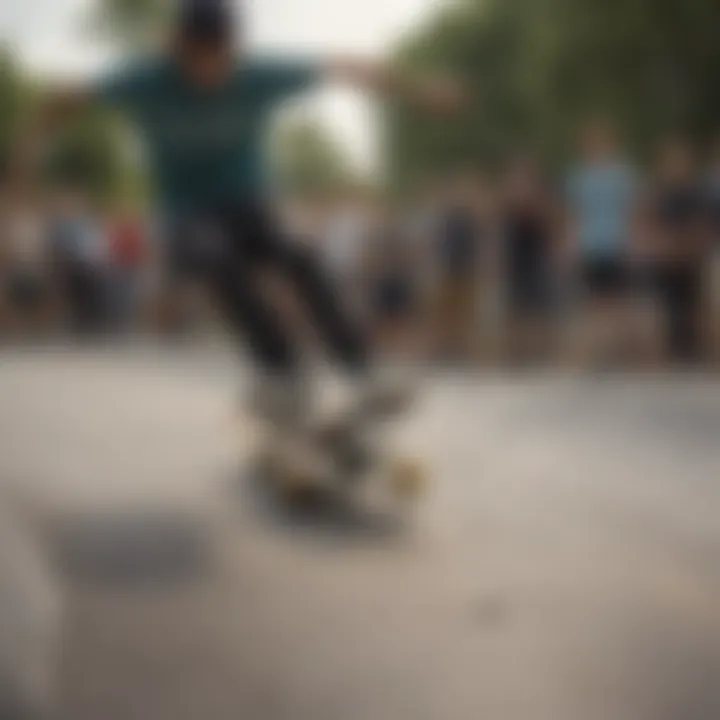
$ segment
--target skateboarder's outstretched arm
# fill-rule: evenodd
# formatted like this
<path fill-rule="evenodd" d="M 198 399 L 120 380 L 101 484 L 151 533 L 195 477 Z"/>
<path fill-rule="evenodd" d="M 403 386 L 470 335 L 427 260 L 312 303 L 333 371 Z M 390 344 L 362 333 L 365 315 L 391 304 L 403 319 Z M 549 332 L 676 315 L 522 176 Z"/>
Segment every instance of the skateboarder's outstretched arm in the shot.
<path fill-rule="evenodd" d="M 390 97 L 406 101 L 433 112 L 450 113 L 460 110 L 468 98 L 458 83 L 448 78 L 423 79 L 409 76 L 390 66 L 375 63 L 368 61 L 349 58 L 335 58 L 324 62 L 322 66 L 322 72 L 329 80 L 341 82 Z"/>

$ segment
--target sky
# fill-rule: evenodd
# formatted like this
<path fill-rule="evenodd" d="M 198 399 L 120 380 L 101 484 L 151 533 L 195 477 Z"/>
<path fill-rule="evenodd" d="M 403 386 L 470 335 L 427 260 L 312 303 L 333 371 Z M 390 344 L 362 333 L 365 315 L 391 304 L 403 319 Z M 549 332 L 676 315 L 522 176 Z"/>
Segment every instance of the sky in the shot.
<path fill-rule="evenodd" d="M 439 0 L 246 0 L 245 4 L 252 47 L 316 55 L 339 53 L 377 57 L 398 37 L 421 21 Z M 90 41 L 77 29 L 93 0 L 1 0 L 0 5 L 0 39 L 10 42 L 30 68 L 44 72 L 89 76 L 98 73 L 109 60 L 106 49 Z M 350 154 L 361 167 L 371 168 L 376 165 L 376 135 L 371 104 L 351 91 L 327 90 L 306 101 L 302 110 L 317 113 L 347 147 Z"/>

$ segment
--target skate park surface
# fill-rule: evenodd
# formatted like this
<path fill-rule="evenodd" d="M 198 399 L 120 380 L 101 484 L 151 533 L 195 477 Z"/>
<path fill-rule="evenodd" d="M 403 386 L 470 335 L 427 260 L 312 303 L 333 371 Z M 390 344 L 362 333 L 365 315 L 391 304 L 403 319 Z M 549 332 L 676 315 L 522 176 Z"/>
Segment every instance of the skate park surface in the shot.
<path fill-rule="evenodd" d="M 229 349 L 142 346 L 4 351 L 0 364 L 0 479 L 22 495 L 57 575 L 63 617 L 54 714 L 62 720 L 176 720 L 258 718 L 272 720 L 436 720 L 703 720 L 720 716 L 720 386 L 712 376 L 591 376 L 436 373 L 402 433 L 402 446 L 423 459 L 432 480 L 419 507 L 386 521 L 331 511 L 291 513 L 264 499 L 248 474 L 249 433 L 233 412 L 242 382 Z"/>

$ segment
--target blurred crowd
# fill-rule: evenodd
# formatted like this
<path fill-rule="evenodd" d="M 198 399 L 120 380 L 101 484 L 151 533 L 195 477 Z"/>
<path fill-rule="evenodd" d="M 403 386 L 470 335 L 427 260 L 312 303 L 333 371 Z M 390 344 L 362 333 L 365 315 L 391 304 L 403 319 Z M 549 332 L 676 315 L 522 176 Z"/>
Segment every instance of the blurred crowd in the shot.
<path fill-rule="evenodd" d="M 716 364 L 720 323 L 720 147 L 701 154 L 680 138 L 660 143 L 650 161 L 640 164 L 626 154 L 612 126 L 598 120 L 583 128 L 575 155 L 561 173 L 548 171 L 529 153 L 518 153 L 497 173 L 464 167 L 427 183 L 413 197 L 394 200 L 374 191 L 340 189 L 322 196 L 284 198 L 284 218 L 293 241 L 309 245 L 332 275 L 343 298 L 363 319 L 377 349 L 389 355 L 453 363 L 514 365 L 575 363 L 594 367 Z M 85 337 L 144 331 L 185 332 L 208 327 L 211 315 L 192 289 L 162 282 L 162 233 L 150 217 L 131 211 L 103 211 L 79 191 L 64 190 L 41 197 L 7 182 L 0 196 L 0 338 L 61 334 Z M 291 293 L 280 287 L 278 299 L 293 328 L 304 326 Z"/>
<path fill-rule="evenodd" d="M 150 244 L 149 225 L 139 215 L 125 211 L 109 212 L 98 206 L 81 190 L 68 188 L 45 193 L 25 185 L 7 181 L 0 192 L 0 338 L 12 340 L 67 334 L 77 337 L 91 337 L 112 332 L 126 331 L 136 326 L 142 292 L 141 281 L 148 266 Z"/>
<path fill-rule="evenodd" d="M 424 357 L 443 362 L 500 362 L 509 364 L 568 363 L 596 367 L 712 364 L 716 361 L 720 318 L 720 149 L 702 156 L 680 138 L 659 145 L 651 162 L 641 165 L 626 155 L 612 126 L 598 120 L 584 127 L 575 156 L 560 175 L 548 173 L 532 155 L 518 152 L 499 173 L 487 174 L 465 169 L 427 185 L 412 201 L 394 204 L 357 192 L 314 205 L 295 208 L 307 236 L 338 280 L 343 292 L 364 314 L 378 347 L 388 352 Z"/>

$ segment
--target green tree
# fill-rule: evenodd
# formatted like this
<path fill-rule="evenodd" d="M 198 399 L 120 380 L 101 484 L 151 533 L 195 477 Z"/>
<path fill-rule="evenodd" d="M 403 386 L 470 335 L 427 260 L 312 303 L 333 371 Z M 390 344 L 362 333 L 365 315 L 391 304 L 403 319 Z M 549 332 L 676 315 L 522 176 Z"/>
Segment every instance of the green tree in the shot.
<path fill-rule="evenodd" d="M 172 12 L 173 3 L 169 0 L 100 0 L 93 7 L 88 17 L 90 31 L 123 50 L 137 50 L 155 42 L 164 29 Z"/>
<path fill-rule="evenodd" d="M 464 111 L 453 117 L 438 118 L 420 113 L 413 107 L 400 104 L 389 106 L 385 119 L 386 154 L 391 183 L 403 187 L 457 167 L 497 161 L 516 137 L 533 132 L 532 103 L 524 72 L 521 49 L 525 41 L 523 28 L 499 5 L 497 10 L 475 2 L 446 8 L 427 25 L 401 43 L 395 54 L 397 64 L 409 72 L 426 73 L 449 73 L 459 78 L 468 92 L 469 102 Z"/>
<path fill-rule="evenodd" d="M 388 114 L 387 143 L 391 178 L 402 185 L 429 173 L 464 162 L 492 164 L 516 146 L 529 145 L 545 151 L 550 158 L 562 158 L 580 120 L 599 112 L 617 121 L 638 151 L 648 148 L 659 135 L 673 132 L 684 133 L 700 142 L 712 135 L 720 118 L 720 90 L 714 76 L 720 60 L 720 49 L 714 30 L 720 20 L 720 6 L 712 0 L 626 0 L 465 0 L 441 11 L 423 27 L 402 41 L 393 54 L 399 64 L 415 69 L 450 70 L 465 79 L 475 100 L 460 118 L 441 124 L 427 122 L 412 111 L 399 109 Z"/>
<path fill-rule="evenodd" d="M 0 48 L 0 107 L 2 111 L 0 115 L 0 174 L 4 173 L 16 135 L 26 115 L 28 108 L 30 91 L 27 83 L 23 77 L 10 51 Z"/>
<path fill-rule="evenodd" d="M 339 143 L 332 136 L 316 119 L 294 119 L 281 124 L 275 136 L 273 147 L 274 162 L 281 187 L 292 193 L 325 193 L 358 183 L 359 178 Z"/>
<path fill-rule="evenodd" d="M 124 200 L 137 181 L 138 173 L 133 161 L 124 127 L 114 117 L 100 110 L 92 109 L 82 113 L 66 126 L 57 137 L 46 163 L 46 177 L 52 185 L 69 185 L 82 188 L 97 200 L 111 203 Z"/>
<path fill-rule="evenodd" d="M 89 109 L 78 116 L 60 134 L 49 158 L 47 170 L 50 181 L 57 184 L 70 184 L 84 188 L 98 199 L 111 203 L 137 199 L 138 195 L 145 195 L 146 184 L 131 141 L 123 124 L 113 114 L 97 109 Z M 136 53 L 156 40 L 172 9 L 172 3 L 165 0 L 101 0 L 92 6 L 91 11 L 85 19 L 85 29 L 121 52 Z"/>

